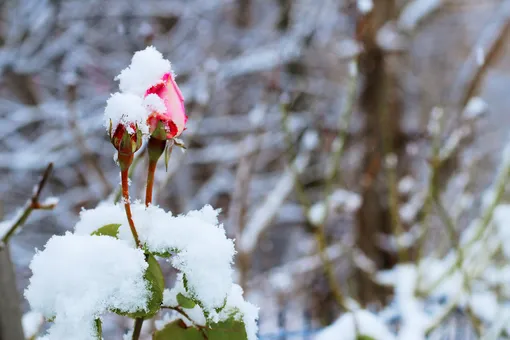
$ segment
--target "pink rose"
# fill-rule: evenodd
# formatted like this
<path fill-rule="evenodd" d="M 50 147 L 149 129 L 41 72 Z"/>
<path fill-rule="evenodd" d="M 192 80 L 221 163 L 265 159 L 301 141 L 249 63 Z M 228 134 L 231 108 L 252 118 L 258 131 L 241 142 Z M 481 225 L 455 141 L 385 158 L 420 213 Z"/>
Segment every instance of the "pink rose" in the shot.
<path fill-rule="evenodd" d="M 151 135 L 155 131 L 158 126 L 159 122 L 161 122 L 166 133 L 166 139 L 177 137 L 184 131 L 187 120 L 184 104 L 184 99 L 181 92 L 170 73 L 165 73 L 158 84 L 151 87 L 146 91 L 145 98 L 151 95 L 155 95 L 162 100 L 157 103 L 149 104 L 151 112 L 147 121 Z M 163 137 L 152 135 L 160 140 Z"/>

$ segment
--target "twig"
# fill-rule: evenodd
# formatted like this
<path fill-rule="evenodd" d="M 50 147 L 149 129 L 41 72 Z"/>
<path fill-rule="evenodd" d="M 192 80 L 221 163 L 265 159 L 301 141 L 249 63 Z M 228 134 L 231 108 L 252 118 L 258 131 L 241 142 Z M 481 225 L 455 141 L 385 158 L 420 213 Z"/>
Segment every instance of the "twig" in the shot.
<path fill-rule="evenodd" d="M 34 210 L 50 210 L 55 207 L 56 203 L 44 205 L 39 202 L 40 195 L 44 187 L 47 182 L 53 168 L 53 163 L 50 163 L 47 167 L 40 180 L 37 186 L 34 188 L 33 195 L 27 202 L 24 208 L 12 225 L 3 236 L 0 243 L 0 249 L 4 247 L 12 236 L 20 226 L 24 224 L 30 215 Z"/>
<path fill-rule="evenodd" d="M 464 256 L 463 255 L 484 235 L 492 219 L 495 210 L 502 198 L 506 184 L 510 178 L 510 145 L 507 145 L 503 154 L 503 161 L 501 168 L 494 185 L 494 191 L 491 202 L 489 204 L 483 212 L 474 229 L 475 233 L 473 237 L 463 245 L 463 247 L 459 248 L 459 253 L 455 262 L 446 270 L 444 274 L 429 286 L 425 291 L 427 293 L 432 291 L 438 287 L 443 281 L 453 273 Z"/>
<path fill-rule="evenodd" d="M 179 313 L 183 316 L 187 318 L 190 322 L 192 322 L 195 327 L 201 332 L 204 337 L 204 339 L 207 339 L 208 338 L 206 333 L 205 331 L 205 327 L 200 325 L 196 324 L 190 316 L 184 311 L 179 307 L 165 306 L 160 306 L 162 307 L 160 308 L 173 310 Z"/>
<path fill-rule="evenodd" d="M 470 54 L 461 67 L 453 83 L 450 87 L 452 90 L 449 101 L 454 107 L 458 109 L 459 114 L 468 101 L 481 78 L 483 73 L 487 66 L 492 56 L 493 56 L 505 35 L 505 33 L 510 24 L 510 1 L 504 1 L 500 4 L 498 9 L 494 11 L 494 17 L 490 19 L 487 25 L 478 38 Z M 478 56 L 481 51 L 485 55 L 481 63 Z"/>

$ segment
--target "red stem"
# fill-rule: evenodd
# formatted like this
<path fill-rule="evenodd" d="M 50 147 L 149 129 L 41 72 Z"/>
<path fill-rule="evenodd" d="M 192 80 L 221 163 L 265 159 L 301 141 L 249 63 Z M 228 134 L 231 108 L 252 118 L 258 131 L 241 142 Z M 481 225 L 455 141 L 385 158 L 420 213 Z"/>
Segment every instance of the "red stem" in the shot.
<path fill-rule="evenodd" d="M 152 203 L 153 192 L 154 180 L 155 172 L 157 164 L 157 159 L 156 161 L 152 161 L 150 160 L 149 162 L 147 179 L 146 194 L 145 203 L 147 207 Z"/>
<path fill-rule="evenodd" d="M 124 205 L 129 225 L 135 241 L 137 247 L 141 247 L 140 241 L 133 221 L 129 198 L 129 184 L 128 186 L 129 179 L 128 172 L 128 168 L 121 170 L 122 193 L 124 200 Z"/>

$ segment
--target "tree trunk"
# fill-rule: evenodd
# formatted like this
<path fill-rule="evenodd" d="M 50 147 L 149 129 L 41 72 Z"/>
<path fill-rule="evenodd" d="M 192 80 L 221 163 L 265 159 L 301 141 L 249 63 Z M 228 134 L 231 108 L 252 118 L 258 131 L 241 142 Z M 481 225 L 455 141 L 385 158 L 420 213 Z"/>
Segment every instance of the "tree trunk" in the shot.
<path fill-rule="evenodd" d="M 390 188 L 385 168 L 385 159 L 390 153 L 398 157 L 397 174 L 402 172 L 404 152 L 402 152 L 405 139 L 400 125 L 401 111 L 401 104 L 397 94 L 397 78 L 388 67 L 385 52 L 376 44 L 376 33 L 383 24 L 393 17 L 395 10 L 394 0 L 376 1 L 372 12 L 360 15 L 357 27 L 357 37 L 364 47 L 364 52 L 360 55 L 359 64 L 363 85 L 360 101 L 360 106 L 364 114 L 365 120 L 363 168 L 361 182 L 363 200 L 357 216 L 357 247 L 374 262 L 379 270 L 392 268 L 398 261 L 397 254 L 379 248 L 377 240 L 379 234 L 392 234 L 395 224 L 390 208 L 389 192 Z M 364 305 L 372 303 L 384 303 L 389 292 L 387 288 L 379 286 L 363 270 L 358 270 L 356 277 L 358 299 Z"/>
<path fill-rule="evenodd" d="M 9 248 L 6 245 L 0 252 L 0 340 L 24 340 L 24 335 L 21 320 L 22 315 L 20 305 L 20 298 L 17 290 L 14 269 L 10 256 Z"/>

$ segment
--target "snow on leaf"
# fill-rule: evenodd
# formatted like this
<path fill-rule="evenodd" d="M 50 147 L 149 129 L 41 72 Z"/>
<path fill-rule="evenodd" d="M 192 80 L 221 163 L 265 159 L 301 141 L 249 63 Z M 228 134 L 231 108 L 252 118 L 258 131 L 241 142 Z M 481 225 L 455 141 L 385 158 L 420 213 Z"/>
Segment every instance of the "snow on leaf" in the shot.
<path fill-rule="evenodd" d="M 108 224 L 91 233 L 91 235 L 104 236 L 110 236 L 116 238 L 118 233 L 118 230 L 121 225 L 122 224 Z"/>
<path fill-rule="evenodd" d="M 138 249 L 131 248 L 126 242 L 109 237 L 76 235 L 67 232 L 64 236 L 54 236 L 49 240 L 44 249 L 35 255 L 30 265 L 33 274 L 25 295 L 33 310 L 42 313 L 46 318 L 56 317 L 48 332 L 49 339 L 66 339 L 87 340 L 95 338 L 95 318 L 111 309 L 117 309 L 132 312 L 145 309 L 150 295 L 144 277 L 147 266 L 143 253 Z"/>
<path fill-rule="evenodd" d="M 108 202 L 103 202 L 93 209 L 85 210 L 85 209 L 80 212 L 80 219 L 75 226 L 75 234 L 80 235 L 88 235 L 96 231 L 103 226 L 114 224 L 127 224 L 127 220 L 125 216 L 125 213 L 121 206 Z"/>
<path fill-rule="evenodd" d="M 231 288 L 232 282 L 232 260 L 235 253 L 233 242 L 226 237 L 224 228 L 218 224 L 217 212 L 208 205 L 199 211 L 192 211 L 185 215 L 173 216 L 155 205 L 147 208 L 142 204 L 135 202 L 132 206 L 134 221 L 141 241 L 147 250 L 153 253 L 161 254 L 168 252 L 172 255 L 169 262 L 186 276 L 190 297 L 199 300 L 206 311 L 210 312 L 223 305 L 224 300 Z M 123 224 L 119 230 L 119 237 L 133 243 L 130 230 L 127 224 Z"/>

